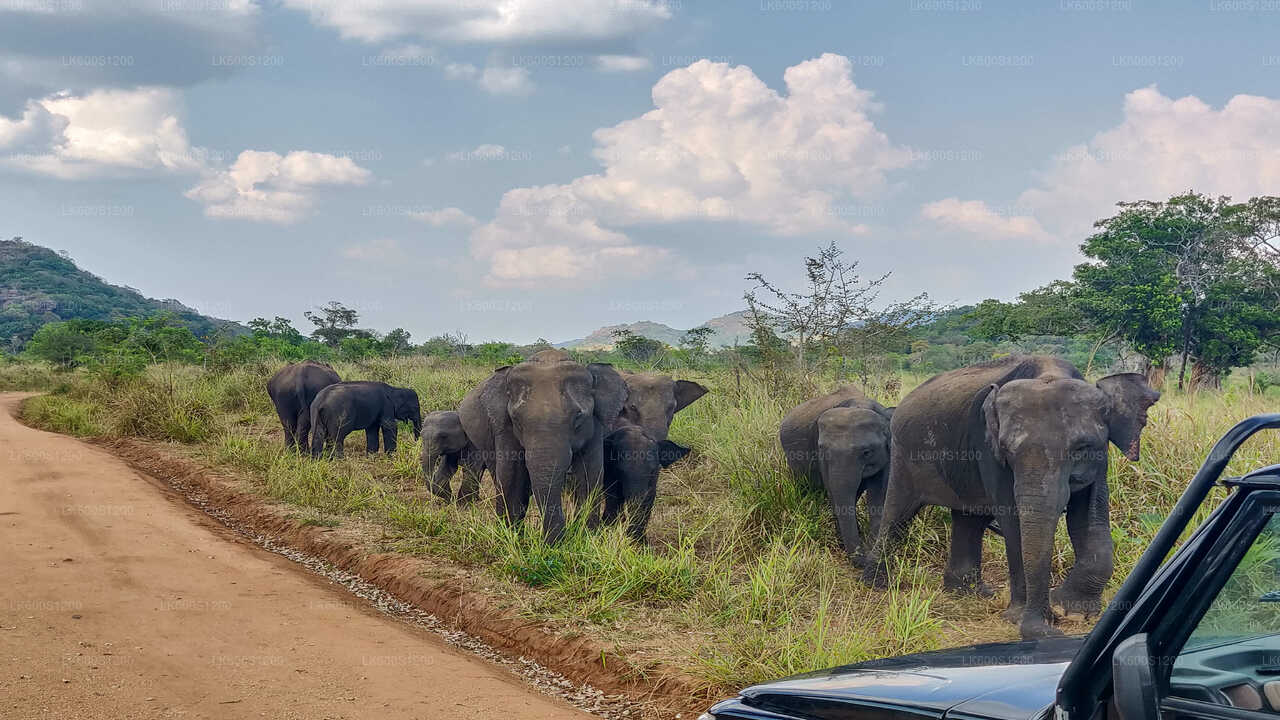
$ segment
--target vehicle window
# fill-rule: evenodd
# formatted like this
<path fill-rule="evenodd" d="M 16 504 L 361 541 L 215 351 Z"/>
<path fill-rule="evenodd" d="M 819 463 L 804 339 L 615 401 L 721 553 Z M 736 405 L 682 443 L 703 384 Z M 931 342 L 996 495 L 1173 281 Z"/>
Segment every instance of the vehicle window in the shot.
<path fill-rule="evenodd" d="M 1256 538 L 1188 639 L 1173 665 L 1170 692 L 1174 695 L 1246 709 L 1280 713 L 1280 516 L 1273 515 Z"/>

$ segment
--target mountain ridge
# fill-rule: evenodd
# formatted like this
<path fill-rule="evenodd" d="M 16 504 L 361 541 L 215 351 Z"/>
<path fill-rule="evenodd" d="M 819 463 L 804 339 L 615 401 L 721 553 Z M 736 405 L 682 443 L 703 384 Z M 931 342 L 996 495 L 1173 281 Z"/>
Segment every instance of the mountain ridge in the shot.
<path fill-rule="evenodd" d="M 235 322 L 204 315 L 174 299 L 157 299 L 146 297 L 134 288 L 112 284 L 88 271 L 82 269 L 68 256 L 18 238 L 0 241 L 0 344 L 11 350 L 20 349 L 42 324 L 73 319 L 112 321 L 130 317 L 153 315 L 162 312 L 172 313 L 198 336 L 208 336 L 226 327 L 236 334 L 248 332 L 247 328 Z"/>
<path fill-rule="evenodd" d="M 611 349 L 614 344 L 613 332 L 621 330 L 627 330 L 637 335 L 662 342 L 677 348 L 686 331 L 674 328 L 665 324 L 647 320 L 602 326 L 584 337 L 557 343 L 556 347 L 585 350 L 592 349 Z M 714 331 L 709 340 L 709 347 L 720 347 L 746 343 L 750 338 L 750 332 L 746 324 L 747 310 L 741 310 L 712 318 L 694 327 L 710 327 Z"/>

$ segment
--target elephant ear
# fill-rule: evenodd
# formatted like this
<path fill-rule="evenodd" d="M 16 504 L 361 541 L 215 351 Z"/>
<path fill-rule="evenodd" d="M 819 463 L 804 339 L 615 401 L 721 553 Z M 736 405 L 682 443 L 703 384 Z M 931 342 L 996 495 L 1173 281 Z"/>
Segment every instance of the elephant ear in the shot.
<path fill-rule="evenodd" d="M 593 378 L 594 388 L 594 415 L 607 426 L 614 422 L 621 412 L 628 397 L 628 389 L 624 379 L 611 364 L 593 363 L 587 366 Z"/>
<path fill-rule="evenodd" d="M 691 451 L 690 448 L 682 446 L 669 440 L 659 442 L 658 451 L 658 458 L 660 466 L 665 468 L 688 455 Z"/>
<path fill-rule="evenodd" d="M 999 390 L 998 385 L 990 384 L 979 393 L 976 399 L 981 405 L 982 421 L 985 443 L 993 459 L 997 464 L 1004 465 L 1006 460 L 1000 440 L 1000 423 L 996 406 L 996 402 Z"/>
<path fill-rule="evenodd" d="M 705 387 L 696 382 L 683 380 L 677 380 L 674 384 L 674 393 L 676 401 L 675 412 L 678 412 L 709 392 Z"/>
<path fill-rule="evenodd" d="M 1147 422 L 1147 411 L 1161 397 L 1161 393 L 1150 387 L 1141 373 L 1122 373 L 1102 378 L 1095 384 L 1108 398 L 1107 423 L 1110 441 L 1131 461 L 1140 460 L 1140 435 Z"/>

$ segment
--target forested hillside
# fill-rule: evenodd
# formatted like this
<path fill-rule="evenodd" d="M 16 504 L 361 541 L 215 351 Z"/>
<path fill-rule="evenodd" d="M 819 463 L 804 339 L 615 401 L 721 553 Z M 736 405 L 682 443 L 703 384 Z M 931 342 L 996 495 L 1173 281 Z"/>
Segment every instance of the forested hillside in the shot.
<path fill-rule="evenodd" d="M 83 319 L 109 321 L 132 317 L 145 317 L 161 312 L 170 312 L 198 336 L 208 336 L 220 327 L 227 326 L 235 333 L 247 332 L 246 328 L 235 323 L 202 315 L 174 300 L 157 300 L 149 298 L 130 288 L 113 285 L 77 267 L 73 261 L 49 249 L 17 239 L 0 240 L 0 347 L 12 351 L 19 350 L 43 324 L 60 320 Z"/>

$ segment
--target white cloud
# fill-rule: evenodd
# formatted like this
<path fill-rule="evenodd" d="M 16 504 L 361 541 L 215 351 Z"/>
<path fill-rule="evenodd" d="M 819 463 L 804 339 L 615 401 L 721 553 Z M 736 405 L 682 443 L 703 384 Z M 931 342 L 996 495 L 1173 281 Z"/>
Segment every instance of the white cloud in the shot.
<path fill-rule="evenodd" d="M 921 211 L 923 216 L 941 225 L 973 234 L 996 239 L 1019 239 L 1042 241 L 1050 238 L 1034 217 L 999 211 L 979 200 L 963 201 L 952 197 L 926 204 Z"/>
<path fill-rule="evenodd" d="M 282 156 L 274 152 L 245 150 L 228 169 L 213 172 L 185 193 L 186 197 L 201 203 L 207 216 L 218 218 L 234 218 L 281 223 L 290 223 L 301 219 L 311 207 L 313 188 L 325 185 L 363 185 L 371 179 L 372 174 L 348 158 L 305 151 L 294 151 Z"/>
<path fill-rule="evenodd" d="M 583 275 L 622 253 L 659 252 L 656 248 L 638 248 L 617 228 L 635 224 L 699 220 L 730 220 L 752 224 L 785 236 L 824 230 L 855 232 L 862 227 L 844 220 L 846 207 L 855 207 L 886 187 L 888 172 L 911 164 L 910 150 L 893 145 L 869 118 L 876 107 L 870 93 L 854 86 L 850 61 L 840 55 L 827 54 L 785 70 L 786 96 L 767 87 L 748 67 L 701 61 L 666 74 L 652 89 L 654 109 L 641 116 L 595 132 L 595 156 L 604 166 L 603 172 L 578 178 L 566 184 L 514 189 L 505 194 L 492 221 L 472 232 L 472 255 L 490 263 L 490 280 L 500 282 Z"/>
<path fill-rule="evenodd" d="M 469 227 L 476 225 L 478 221 L 470 215 L 456 207 L 448 207 L 440 210 L 429 211 L 413 214 L 413 217 L 434 227 L 458 226 Z"/>
<path fill-rule="evenodd" d="M 607 43 L 623 41 L 672 17 L 667 4 L 661 0 L 472 0 L 463 3 L 456 0 L 284 0 L 284 6 L 307 12 L 313 24 L 335 28 L 342 37 L 373 43 L 404 38 L 413 38 L 451 43 L 528 44 L 555 43 Z"/>
<path fill-rule="evenodd" d="M 473 82 L 486 92 L 493 95 L 509 95 L 520 96 L 530 94 L 534 88 L 531 74 L 526 67 L 507 67 L 492 65 L 480 69 L 470 63 L 449 63 L 445 69 L 448 78 Z"/>
<path fill-rule="evenodd" d="M 207 151 L 191 146 L 181 122 L 181 104 L 176 91 L 163 88 L 141 88 L 133 90 L 98 90 L 82 95 L 59 94 L 28 102 L 21 119 L 13 121 L 0 117 L 0 151 L 7 153 L 3 162 L 10 166 L 68 179 L 141 171 L 192 172 L 200 170 L 206 162 Z"/>
<path fill-rule="evenodd" d="M 647 58 L 642 56 L 626 55 L 601 55 L 596 57 L 596 63 L 599 69 L 608 72 L 631 72 L 649 69 L 653 63 Z"/>
<path fill-rule="evenodd" d="M 1218 110 L 1194 96 L 1171 99 L 1152 86 L 1125 95 L 1122 122 L 1055 156 L 1034 185 L 1018 195 L 1016 214 L 1040 225 L 1064 247 L 1075 247 L 1088 235 L 1094 221 L 1115 214 L 1117 201 L 1162 200 L 1190 189 L 1211 195 L 1227 195 L 1240 199 L 1275 192 L 1280 183 L 1280 100 L 1252 95 L 1236 95 Z M 1015 218 L 1003 218 L 1006 230 Z M 970 204 L 948 199 L 962 207 Z"/>

